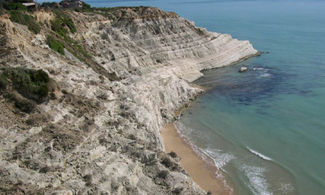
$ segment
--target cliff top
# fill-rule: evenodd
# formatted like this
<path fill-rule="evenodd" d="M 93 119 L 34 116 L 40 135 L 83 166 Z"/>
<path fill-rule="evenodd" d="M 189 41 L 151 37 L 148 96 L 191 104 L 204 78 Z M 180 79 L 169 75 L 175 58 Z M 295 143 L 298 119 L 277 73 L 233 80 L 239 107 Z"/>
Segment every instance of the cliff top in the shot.
<path fill-rule="evenodd" d="M 145 19 L 162 18 L 177 17 L 177 14 L 174 12 L 166 12 L 161 10 L 161 9 L 153 7 L 145 7 L 141 6 L 139 7 L 124 7 L 104 8 L 93 8 L 93 10 L 103 13 L 105 13 L 112 17 L 124 19 Z"/>
<path fill-rule="evenodd" d="M 43 2 L 40 9 L 53 9 L 51 10 L 60 9 L 71 9 L 80 12 L 98 13 L 107 16 L 127 19 L 155 18 L 160 18 L 175 17 L 178 15 L 174 12 L 166 12 L 154 7 L 141 6 L 137 7 L 109 7 L 103 8 L 91 7 L 90 5 L 79 0 L 64 0 L 59 3 L 53 2 Z M 3 9 L 10 10 L 26 10 L 26 6 L 22 3 L 29 2 L 35 2 L 32 0 L 25 1 L 25 0 L 19 1 L 0 1 L 0 9 L 5 8 Z"/>

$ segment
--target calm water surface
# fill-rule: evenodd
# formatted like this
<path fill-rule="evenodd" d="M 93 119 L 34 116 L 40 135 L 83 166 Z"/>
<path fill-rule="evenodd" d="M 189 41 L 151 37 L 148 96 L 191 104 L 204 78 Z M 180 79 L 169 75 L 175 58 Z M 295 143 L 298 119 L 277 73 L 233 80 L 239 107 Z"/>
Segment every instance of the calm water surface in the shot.
<path fill-rule="evenodd" d="M 320 195 L 325 193 L 325 1 L 291 0 L 274 0 L 239 1 L 229 0 L 184 0 L 110 1 L 90 1 L 86 1 L 94 6 L 116 6 L 147 5 L 159 7 L 165 10 L 174 11 L 184 17 L 193 21 L 198 25 L 212 31 L 232 34 L 236 38 L 250 41 L 258 51 L 270 52 L 237 65 L 205 72 L 205 76 L 196 82 L 202 85 L 211 86 L 212 90 L 200 97 L 184 115 L 177 124 L 179 130 L 205 153 L 214 159 L 217 167 L 224 172 L 238 194 L 287 194 Z M 237 72 L 241 65 L 249 66 L 250 71 L 241 74 Z"/>

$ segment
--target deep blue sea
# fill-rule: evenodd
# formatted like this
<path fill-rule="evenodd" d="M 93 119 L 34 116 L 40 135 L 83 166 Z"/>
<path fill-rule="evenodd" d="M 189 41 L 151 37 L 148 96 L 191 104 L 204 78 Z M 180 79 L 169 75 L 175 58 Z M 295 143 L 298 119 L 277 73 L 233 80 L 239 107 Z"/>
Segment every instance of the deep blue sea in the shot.
<path fill-rule="evenodd" d="M 289 0 L 167 0 L 93 1 L 87 1 L 94 6 L 122 6 L 145 5 L 155 6 L 168 11 L 174 11 L 183 17 L 195 22 L 197 26 L 204 27 L 211 31 L 231 34 L 236 38 L 250 41 L 257 50 L 265 52 L 262 56 L 253 58 L 233 66 L 207 71 L 204 77 L 195 82 L 205 86 L 210 86 L 211 90 L 197 99 L 177 124 L 180 131 L 203 152 L 213 158 L 217 167 L 223 171 L 237 194 L 286 194 L 319 195 L 325 194 L 325 1 Z M 244 73 L 238 73 L 238 68 L 243 65 L 249 66 L 249 71 Z"/>

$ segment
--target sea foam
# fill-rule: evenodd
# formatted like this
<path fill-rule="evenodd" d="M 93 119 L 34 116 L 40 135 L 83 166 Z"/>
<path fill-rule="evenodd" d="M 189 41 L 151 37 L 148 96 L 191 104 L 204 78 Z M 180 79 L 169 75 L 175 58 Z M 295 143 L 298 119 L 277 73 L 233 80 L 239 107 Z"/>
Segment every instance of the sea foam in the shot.
<path fill-rule="evenodd" d="M 265 169 L 260 167 L 251 166 L 245 165 L 244 164 L 241 168 L 241 169 L 245 174 L 249 182 L 248 186 L 252 192 L 256 195 L 273 195 L 273 193 L 268 190 L 268 185 L 266 180 L 264 176 Z"/>
<path fill-rule="evenodd" d="M 264 73 L 259 76 L 260 78 L 264 78 L 272 76 L 270 73 Z"/>
<path fill-rule="evenodd" d="M 264 155 L 248 147 L 246 148 L 253 154 L 265 160 L 273 161 L 272 160 L 271 158 Z"/>
<path fill-rule="evenodd" d="M 201 151 L 210 158 L 213 159 L 215 165 L 217 169 L 222 169 L 226 164 L 236 158 L 231 154 L 222 152 L 221 150 L 217 149 L 205 149 Z"/>
<path fill-rule="evenodd" d="M 230 161 L 235 158 L 232 154 L 226 153 L 220 150 L 221 149 L 211 148 L 200 148 L 198 147 L 189 140 L 184 134 L 187 133 L 187 134 L 196 131 L 186 126 L 182 123 L 178 121 L 174 123 L 176 128 L 180 135 L 192 148 L 195 152 L 203 158 L 205 156 L 213 160 L 213 162 L 216 168 L 222 170 L 223 165 L 224 166 Z M 202 155 L 203 153 L 203 157 Z"/>

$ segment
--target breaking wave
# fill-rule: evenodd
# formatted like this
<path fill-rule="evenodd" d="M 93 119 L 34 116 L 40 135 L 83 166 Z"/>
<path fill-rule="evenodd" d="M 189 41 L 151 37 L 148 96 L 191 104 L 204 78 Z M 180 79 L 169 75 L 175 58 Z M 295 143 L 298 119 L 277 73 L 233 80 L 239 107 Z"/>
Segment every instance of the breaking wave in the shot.
<path fill-rule="evenodd" d="M 259 167 L 244 165 L 241 168 L 248 180 L 249 181 L 248 186 L 253 193 L 253 194 L 258 195 L 273 195 L 273 193 L 268 190 L 268 184 L 264 176 L 264 172 L 267 171 L 263 168 Z"/>
<path fill-rule="evenodd" d="M 246 148 L 253 154 L 265 160 L 273 161 L 272 160 L 271 158 L 264 155 L 248 147 Z"/>
<path fill-rule="evenodd" d="M 221 169 L 229 162 L 236 158 L 231 154 L 222 152 L 221 150 L 217 149 L 204 149 L 206 150 L 201 150 L 203 153 L 212 159 L 213 159 L 215 165 L 217 169 Z"/>

